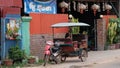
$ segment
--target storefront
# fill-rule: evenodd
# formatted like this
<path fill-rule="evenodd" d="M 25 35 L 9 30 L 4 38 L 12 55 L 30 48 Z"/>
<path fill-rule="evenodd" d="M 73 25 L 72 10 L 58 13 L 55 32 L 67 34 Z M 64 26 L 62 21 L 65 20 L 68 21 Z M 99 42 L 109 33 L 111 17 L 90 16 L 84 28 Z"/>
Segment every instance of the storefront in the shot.
<path fill-rule="evenodd" d="M 89 47 L 91 50 L 97 50 L 99 46 L 98 47 L 99 38 L 97 37 L 99 32 L 98 30 L 100 25 L 98 24 L 101 22 L 102 23 L 106 23 L 109 21 L 103 21 L 102 22 L 101 16 L 102 14 L 104 19 L 104 16 L 106 20 L 108 20 L 110 17 L 115 18 L 118 16 L 118 13 L 116 9 L 117 8 L 119 4 L 118 4 L 117 0 L 112 0 L 108 1 L 102 0 L 69 0 L 49 0 L 42 2 L 44 1 L 36 0 L 25 0 L 24 7 L 24 11 L 22 11 L 22 14 L 26 15 L 26 13 L 29 17 L 29 14 L 32 18 L 30 25 L 30 34 L 31 42 L 30 40 L 31 46 L 31 54 L 35 55 L 40 56 L 43 54 L 43 50 L 44 46 L 42 46 L 46 43 L 40 42 L 44 40 L 40 37 L 44 35 L 46 36 L 46 39 L 51 40 L 51 35 L 48 35 L 52 32 L 47 27 L 50 27 L 50 24 L 66 21 L 70 21 L 68 19 L 68 17 L 71 13 L 76 20 L 77 18 L 79 22 L 84 22 L 91 25 L 89 26 L 91 27 L 80 27 L 80 33 L 84 33 L 82 32 L 85 31 L 88 33 L 88 37 Z M 98 19 L 101 19 L 101 21 L 99 22 Z M 46 23 L 49 24 L 46 26 L 45 22 Z M 47 28 L 47 30 L 43 30 L 46 28 Z M 62 37 L 63 37 L 63 35 L 59 36 Z M 58 36 L 60 35 L 55 34 Z M 100 46 L 103 45 L 102 43 Z M 100 32 L 102 33 L 101 30 Z M 34 41 L 35 40 L 37 41 Z"/>

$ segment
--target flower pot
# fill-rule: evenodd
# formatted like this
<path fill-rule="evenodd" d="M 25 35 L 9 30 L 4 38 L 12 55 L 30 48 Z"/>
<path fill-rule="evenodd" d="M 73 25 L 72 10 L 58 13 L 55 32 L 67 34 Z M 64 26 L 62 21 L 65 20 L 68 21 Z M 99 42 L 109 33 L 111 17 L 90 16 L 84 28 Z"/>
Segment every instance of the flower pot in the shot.
<path fill-rule="evenodd" d="M 7 59 L 9 60 L 4 60 L 3 63 L 5 66 L 11 66 L 13 64 L 13 60 Z"/>
<path fill-rule="evenodd" d="M 28 61 L 28 63 L 33 64 L 35 63 L 35 58 L 29 58 Z"/>

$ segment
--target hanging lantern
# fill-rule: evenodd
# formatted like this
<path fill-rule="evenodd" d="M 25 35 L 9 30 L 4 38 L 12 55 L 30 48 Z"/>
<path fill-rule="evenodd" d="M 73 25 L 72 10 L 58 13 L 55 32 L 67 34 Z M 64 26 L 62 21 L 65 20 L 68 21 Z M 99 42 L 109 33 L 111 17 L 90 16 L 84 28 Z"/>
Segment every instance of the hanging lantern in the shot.
<path fill-rule="evenodd" d="M 83 14 L 83 11 L 87 8 L 86 5 L 82 4 L 84 3 L 79 3 L 78 5 L 78 9 L 79 9 L 81 14 Z"/>
<path fill-rule="evenodd" d="M 111 9 L 112 9 L 112 6 L 108 4 L 105 4 L 105 10 L 107 10 L 107 14 L 109 14 Z"/>
<path fill-rule="evenodd" d="M 68 4 L 64 1 L 62 1 L 59 5 L 59 7 L 63 8 L 62 9 L 62 13 L 64 13 L 66 11 L 64 10 L 68 8 Z"/>
<path fill-rule="evenodd" d="M 92 7 L 93 13 L 94 11 L 94 16 L 96 16 L 97 9 L 98 11 L 100 8 L 100 6 L 96 4 L 93 4 Z"/>

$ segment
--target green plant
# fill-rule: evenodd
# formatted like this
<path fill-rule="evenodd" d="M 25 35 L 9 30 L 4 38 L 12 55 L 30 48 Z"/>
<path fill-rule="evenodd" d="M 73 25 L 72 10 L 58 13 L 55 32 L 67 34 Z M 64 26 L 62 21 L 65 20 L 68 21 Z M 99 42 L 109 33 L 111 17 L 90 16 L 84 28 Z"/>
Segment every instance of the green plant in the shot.
<path fill-rule="evenodd" d="M 72 34 L 79 34 L 80 28 L 80 27 L 75 26 L 77 27 L 72 27 Z M 77 19 L 73 17 L 72 20 L 72 22 L 77 23 L 78 23 L 78 19 Z"/>
<path fill-rule="evenodd" d="M 107 43 L 106 41 L 107 45 L 115 43 L 119 43 L 120 41 L 120 18 L 116 18 L 118 19 L 110 19 L 109 21 L 107 33 Z"/>
<path fill-rule="evenodd" d="M 107 43 L 109 44 L 113 44 L 113 42 L 117 34 L 117 22 L 112 20 L 111 19 L 108 25 L 107 36 Z"/>
<path fill-rule="evenodd" d="M 35 58 L 35 56 L 31 56 L 31 55 L 27 57 L 28 59 Z"/>
<path fill-rule="evenodd" d="M 35 61 L 35 56 L 28 56 L 27 60 L 28 58 L 28 63 L 32 64 L 35 63 L 36 59 Z"/>
<path fill-rule="evenodd" d="M 9 54 L 9 58 L 13 60 L 14 63 L 18 62 L 22 62 L 22 60 L 26 58 L 25 52 L 24 51 L 20 49 L 18 45 L 15 46 L 10 48 L 8 52 Z"/>
<path fill-rule="evenodd" d="M 116 35 L 113 42 L 115 43 L 119 43 L 120 41 L 120 18 L 119 18 L 115 20 L 117 22 L 117 26 Z"/>

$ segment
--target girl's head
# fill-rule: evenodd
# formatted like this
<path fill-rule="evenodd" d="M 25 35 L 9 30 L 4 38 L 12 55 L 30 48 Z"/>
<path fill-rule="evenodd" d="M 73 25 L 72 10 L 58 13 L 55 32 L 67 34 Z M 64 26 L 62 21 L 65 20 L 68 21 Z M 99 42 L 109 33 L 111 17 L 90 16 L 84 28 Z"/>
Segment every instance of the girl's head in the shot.
<path fill-rule="evenodd" d="M 74 41 L 73 44 L 78 44 L 78 41 Z"/>
<path fill-rule="evenodd" d="M 86 40 L 84 39 L 80 41 L 82 42 L 80 43 L 86 43 Z"/>
<path fill-rule="evenodd" d="M 65 38 L 70 38 L 71 37 L 70 33 L 66 33 Z"/>

